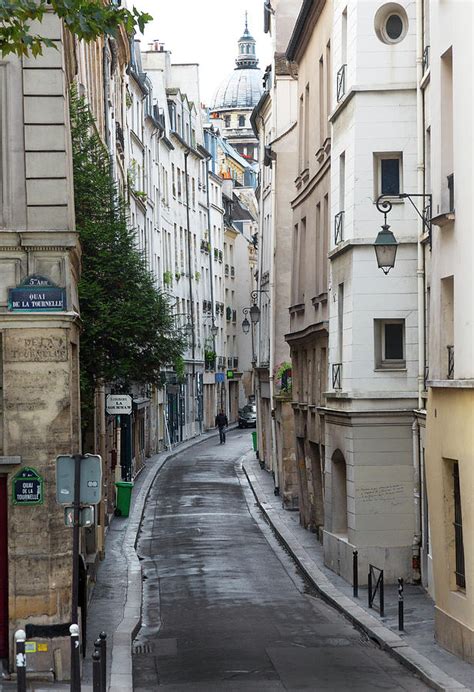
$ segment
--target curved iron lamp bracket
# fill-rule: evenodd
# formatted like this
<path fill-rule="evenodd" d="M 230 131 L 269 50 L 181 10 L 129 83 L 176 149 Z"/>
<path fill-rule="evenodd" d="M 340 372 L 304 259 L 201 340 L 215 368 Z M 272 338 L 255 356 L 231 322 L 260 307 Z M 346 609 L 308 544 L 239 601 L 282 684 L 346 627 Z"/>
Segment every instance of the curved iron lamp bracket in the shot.
<path fill-rule="evenodd" d="M 387 225 L 387 215 L 392 209 L 393 205 L 391 200 L 398 199 L 408 199 L 415 210 L 418 216 L 422 221 L 424 226 L 428 233 L 430 251 L 432 244 L 432 223 L 431 219 L 432 201 L 432 193 L 415 193 L 411 194 L 405 193 L 400 193 L 396 195 L 380 195 L 376 201 L 376 206 L 379 211 L 384 214 L 384 224 Z M 423 198 L 423 204 L 427 199 L 428 202 L 421 211 L 419 209 L 412 198 L 419 197 Z"/>

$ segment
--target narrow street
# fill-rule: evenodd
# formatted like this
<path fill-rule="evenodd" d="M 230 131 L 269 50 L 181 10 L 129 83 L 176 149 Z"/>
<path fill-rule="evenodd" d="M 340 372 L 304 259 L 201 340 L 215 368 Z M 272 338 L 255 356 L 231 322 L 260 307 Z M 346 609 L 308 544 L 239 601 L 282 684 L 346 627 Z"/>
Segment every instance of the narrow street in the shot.
<path fill-rule="evenodd" d="M 258 510 L 238 460 L 249 447 L 249 431 L 235 431 L 228 434 L 226 446 L 222 446 L 214 439 L 198 445 L 169 461 L 158 475 L 147 500 L 137 548 L 143 569 L 143 624 L 134 643 L 133 666 L 135 692 L 149 692 L 159 687 L 168 690 L 263 692 L 277 690 L 408 690 L 412 691 L 429 689 L 404 668 L 370 642 L 340 615 L 320 600 L 301 577 L 292 561 L 279 545 Z"/>

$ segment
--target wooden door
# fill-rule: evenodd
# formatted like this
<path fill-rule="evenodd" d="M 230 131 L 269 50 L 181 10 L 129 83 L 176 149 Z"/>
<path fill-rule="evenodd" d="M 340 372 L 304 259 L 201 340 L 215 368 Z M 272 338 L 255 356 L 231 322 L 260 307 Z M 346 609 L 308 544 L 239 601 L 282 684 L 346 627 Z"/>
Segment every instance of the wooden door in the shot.
<path fill-rule="evenodd" d="M 8 658 L 8 545 L 7 538 L 8 534 L 7 527 L 7 477 L 4 475 L 0 475 L 0 658 Z"/>

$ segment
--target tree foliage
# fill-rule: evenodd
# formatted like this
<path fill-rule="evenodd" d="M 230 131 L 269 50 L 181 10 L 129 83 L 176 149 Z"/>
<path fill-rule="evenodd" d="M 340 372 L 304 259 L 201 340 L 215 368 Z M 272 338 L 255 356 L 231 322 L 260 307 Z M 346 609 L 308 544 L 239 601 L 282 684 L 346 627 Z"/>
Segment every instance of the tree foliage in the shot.
<path fill-rule="evenodd" d="M 126 203 L 117 194 L 111 173 L 109 157 L 93 127 L 93 119 L 85 101 L 72 92 L 71 99 L 71 115 L 76 223 L 82 245 L 82 272 L 79 284 L 79 293 L 83 331 L 81 338 L 81 374 L 83 398 L 86 404 L 99 380 L 115 384 L 119 388 L 127 388 L 131 382 L 144 383 L 160 383 L 159 371 L 162 366 L 177 361 L 186 346 L 182 332 L 176 327 L 168 299 L 158 290 L 141 254 L 136 248 L 135 235 L 128 222 Z"/>
<path fill-rule="evenodd" d="M 52 11 L 61 18 L 71 33 L 88 42 L 97 39 L 100 35 L 107 34 L 115 36 L 120 26 L 124 27 L 128 34 L 132 34 L 136 26 L 143 32 L 145 24 L 152 19 L 151 15 L 138 11 L 134 6 L 131 11 L 112 3 L 105 3 L 101 0 L 0 0 L 0 55 L 4 56 L 10 53 L 20 56 L 36 56 L 42 53 L 44 47 L 57 47 L 55 42 L 41 33 L 41 24 L 47 12 Z"/>

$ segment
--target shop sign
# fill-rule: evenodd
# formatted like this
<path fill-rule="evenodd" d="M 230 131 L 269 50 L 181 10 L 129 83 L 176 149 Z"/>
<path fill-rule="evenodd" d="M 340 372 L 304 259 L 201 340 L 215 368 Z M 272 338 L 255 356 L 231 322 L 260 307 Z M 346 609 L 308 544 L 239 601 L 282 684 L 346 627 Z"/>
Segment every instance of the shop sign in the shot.
<path fill-rule="evenodd" d="M 106 398 L 106 410 L 109 415 L 130 415 L 132 412 L 132 397 L 129 395 L 117 395 L 109 394 Z"/>
<path fill-rule="evenodd" d="M 17 287 L 8 289 L 8 310 L 15 312 L 45 312 L 64 311 L 67 309 L 66 296 L 66 290 L 58 286 L 46 277 L 35 274 L 26 277 Z"/>
<path fill-rule="evenodd" d="M 43 479 L 33 468 L 25 467 L 18 472 L 13 478 L 12 484 L 13 490 L 13 504 L 18 505 L 39 505 L 43 504 Z"/>
<path fill-rule="evenodd" d="M 234 379 L 234 371 L 232 370 L 227 370 L 227 379 Z"/>

